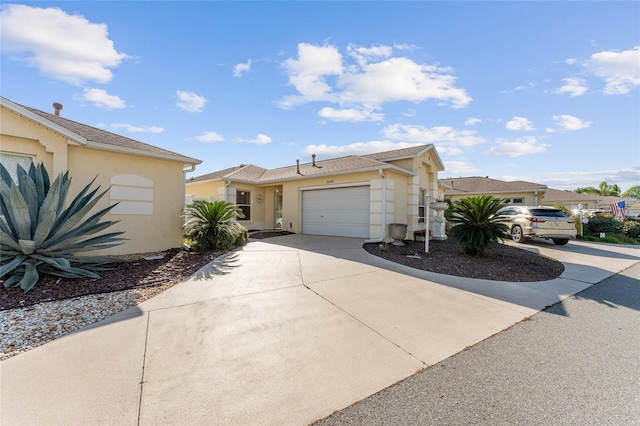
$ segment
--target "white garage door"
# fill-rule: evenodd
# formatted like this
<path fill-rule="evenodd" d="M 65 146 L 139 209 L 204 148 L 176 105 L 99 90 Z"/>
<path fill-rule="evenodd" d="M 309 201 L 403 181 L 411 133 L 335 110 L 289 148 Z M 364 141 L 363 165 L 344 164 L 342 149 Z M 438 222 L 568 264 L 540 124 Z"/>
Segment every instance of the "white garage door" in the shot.
<path fill-rule="evenodd" d="M 369 219 L 370 207 L 369 186 L 352 187 L 312 190 L 302 191 L 302 233 L 307 234 L 369 238 Z"/>

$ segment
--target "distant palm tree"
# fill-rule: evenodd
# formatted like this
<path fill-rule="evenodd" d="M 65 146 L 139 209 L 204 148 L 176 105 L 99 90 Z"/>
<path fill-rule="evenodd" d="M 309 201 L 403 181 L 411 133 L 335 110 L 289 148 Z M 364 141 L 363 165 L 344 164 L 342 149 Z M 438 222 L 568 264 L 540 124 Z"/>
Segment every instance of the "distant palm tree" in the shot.
<path fill-rule="evenodd" d="M 202 200 L 198 200 L 185 207 L 184 216 L 186 220 L 183 228 L 185 237 L 194 241 L 196 246 L 203 249 L 210 249 L 214 248 L 227 250 L 247 242 L 247 229 L 236 220 L 244 217 L 242 211 L 234 204 L 230 202 L 220 200 L 212 202 Z"/>
<path fill-rule="evenodd" d="M 632 198 L 638 200 L 640 200 L 640 185 L 636 185 L 631 187 L 621 195 L 622 197 L 627 198 Z"/>
<path fill-rule="evenodd" d="M 501 217 L 496 216 L 497 211 L 505 205 L 503 200 L 490 195 L 476 196 L 454 201 L 451 206 L 451 215 L 449 221 L 455 225 L 450 230 L 449 235 L 461 245 L 465 253 L 475 256 L 483 256 L 487 247 L 491 244 L 509 238 L 509 230 L 507 225 L 503 223 Z"/>
<path fill-rule="evenodd" d="M 593 187 L 584 187 L 578 188 L 574 191 L 578 193 L 583 193 L 604 196 L 620 196 L 621 190 L 617 184 L 609 184 L 605 181 L 602 181 L 597 188 Z"/>

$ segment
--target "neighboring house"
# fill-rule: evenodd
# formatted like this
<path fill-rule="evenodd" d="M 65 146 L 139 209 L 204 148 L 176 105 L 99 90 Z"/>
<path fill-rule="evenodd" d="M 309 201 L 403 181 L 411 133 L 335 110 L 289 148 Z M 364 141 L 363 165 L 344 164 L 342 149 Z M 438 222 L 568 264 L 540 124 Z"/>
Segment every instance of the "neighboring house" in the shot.
<path fill-rule="evenodd" d="M 408 236 L 412 238 L 412 231 L 424 229 L 425 193 L 438 193 L 438 172 L 443 171 L 444 167 L 434 146 L 432 144 L 366 155 L 357 155 L 319 161 L 313 156 L 313 162 L 269 170 L 252 165 L 243 165 L 188 179 L 186 186 L 189 202 L 198 199 L 231 201 L 243 210 L 246 216 L 242 223 L 250 230 L 281 229 L 297 233 L 336 236 L 355 237 L 376 240 L 388 237 L 387 225 L 391 223 L 402 223 L 408 225 Z"/>
<path fill-rule="evenodd" d="M 584 210 L 596 210 L 601 209 L 604 205 L 603 199 L 604 197 L 592 194 L 577 193 L 572 191 L 565 191 L 548 188 L 542 200 L 541 205 L 552 206 L 559 204 L 570 210 L 576 210 L 580 208 Z"/>
<path fill-rule="evenodd" d="M 546 185 L 522 181 L 504 181 L 488 178 L 490 177 L 463 177 L 459 178 L 452 178 L 440 179 L 440 184 L 445 187 L 444 196 L 445 200 L 454 201 L 473 196 L 490 195 L 504 199 L 508 205 L 536 206 L 540 204 L 547 189 Z"/>
<path fill-rule="evenodd" d="M 17 163 L 26 168 L 31 163 L 43 163 L 52 180 L 68 170 L 72 183 L 69 194 L 69 200 L 95 177 L 94 187 L 100 184 L 101 190 L 109 190 L 94 209 L 101 209 L 111 204 L 120 203 L 103 218 L 120 222 L 111 227 L 108 231 L 125 231 L 123 237 L 128 239 L 123 245 L 93 253 L 100 254 L 122 254 L 158 251 L 182 246 L 182 213 L 185 196 L 185 173 L 193 170 L 201 161 L 61 117 L 59 113 L 62 105 L 54 104 L 56 113 L 52 114 L 17 104 L 0 96 L 0 160 L 14 175 Z"/>

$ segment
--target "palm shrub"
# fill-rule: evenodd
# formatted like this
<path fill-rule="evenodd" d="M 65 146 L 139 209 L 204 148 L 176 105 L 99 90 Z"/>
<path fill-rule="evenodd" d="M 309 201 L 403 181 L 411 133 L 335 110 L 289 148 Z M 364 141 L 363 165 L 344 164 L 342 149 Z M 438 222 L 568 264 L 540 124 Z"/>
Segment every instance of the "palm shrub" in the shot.
<path fill-rule="evenodd" d="M 68 172 L 61 174 L 51 183 L 47 172 L 42 164 L 30 166 L 28 171 L 19 166 L 17 170 L 17 183 L 13 181 L 5 167 L 0 164 L 0 255 L 0 279 L 4 279 L 4 287 L 19 287 L 26 292 L 34 287 L 43 273 L 68 278 L 90 277 L 100 278 L 96 271 L 105 270 L 104 265 L 119 260 L 112 257 L 77 255 L 84 252 L 112 247 L 121 244 L 124 239 L 116 237 L 124 232 L 113 232 L 95 235 L 117 222 L 100 220 L 114 205 L 100 210 L 85 219 L 85 217 L 107 191 L 98 194 L 99 187 L 91 189 L 95 179 L 83 188 L 67 206 L 66 201 L 71 182 Z"/>
<path fill-rule="evenodd" d="M 183 228 L 185 237 L 195 242 L 196 247 L 203 249 L 220 249 L 229 250 L 236 246 L 245 244 L 247 240 L 247 229 L 236 220 L 244 217 L 242 210 L 232 203 L 228 201 L 219 200 L 212 202 L 204 200 L 198 200 L 185 207 L 184 215 L 185 221 Z"/>
<path fill-rule="evenodd" d="M 449 230 L 449 235 L 461 245 L 465 253 L 475 256 L 483 256 L 487 247 L 491 244 L 509 238 L 509 232 L 508 227 L 496 213 L 501 208 L 505 206 L 503 200 L 490 195 L 476 196 L 454 201 L 451 206 L 451 215 L 449 221 L 455 225 Z"/>

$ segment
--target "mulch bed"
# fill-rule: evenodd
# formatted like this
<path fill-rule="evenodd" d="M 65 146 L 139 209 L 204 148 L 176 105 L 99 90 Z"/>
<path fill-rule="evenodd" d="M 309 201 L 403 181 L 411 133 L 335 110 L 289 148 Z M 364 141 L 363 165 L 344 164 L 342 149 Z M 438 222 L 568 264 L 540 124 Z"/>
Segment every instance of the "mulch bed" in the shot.
<path fill-rule="evenodd" d="M 454 241 L 450 239 L 445 241 L 431 240 L 429 253 L 425 253 L 425 242 L 405 241 L 403 246 L 386 245 L 386 251 L 381 249 L 381 243 L 365 244 L 364 249 L 374 255 L 414 268 L 442 274 L 499 281 L 524 282 L 534 282 L 550 280 L 558 277 L 564 272 L 564 265 L 560 262 L 527 250 L 501 244 L 492 245 L 483 257 L 476 257 L 464 254 L 460 246 Z"/>
<path fill-rule="evenodd" d="M 44 275 L 32 290 L 25 292 L 19 288 L 8 288 L 0 287 L 0 310 L 29 306 L 41 302 L 71 298 L 85 295 L 118 291 L 133 288 L 161 285 L 173 281 L 180 281 L 189 277 L 222 253 L 213 251 L 206 252 L 188 251 L 180 249 L 171 249 L 164 252 L 134 256 L 121 263 L 112 264 L 114 269 L 97 273 L 101 279 L 85 278 L 70 279 Z M 163 259 L 151 260 L 143 259 L 153 255 L 162 255 Z"/>

